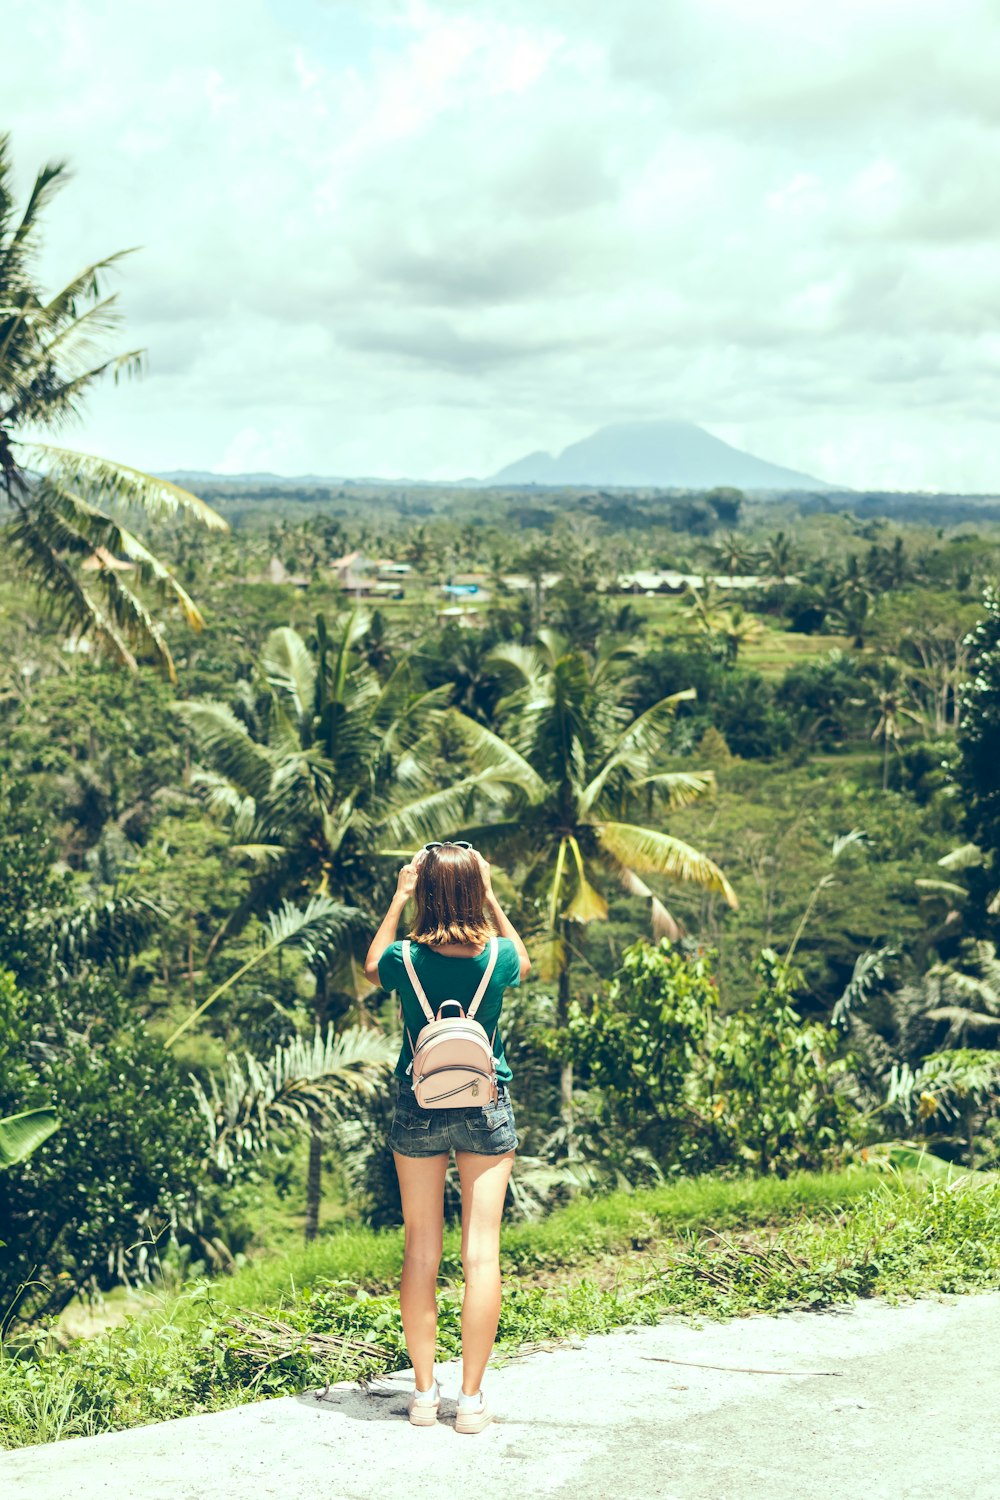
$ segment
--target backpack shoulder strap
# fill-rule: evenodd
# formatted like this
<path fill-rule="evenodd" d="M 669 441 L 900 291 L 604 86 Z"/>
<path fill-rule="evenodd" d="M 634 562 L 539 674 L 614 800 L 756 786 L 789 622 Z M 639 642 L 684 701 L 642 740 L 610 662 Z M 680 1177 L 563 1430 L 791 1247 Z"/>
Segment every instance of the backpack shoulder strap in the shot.
<path fill-rule="evenodd" d="M 405 969 L 417 999 L 429 1023 L 434 1020 L 434 1015 L 416 973 L 411 953 L 411 943 L 408 938 L 402 941 L 402 955 Z"/>
<path fill-rule="evenodd" d="M 498 954 L 498 937 L 494 934 L 489 941 L 489 956 L 486 968 L 466 1013 L 469 1018 L 473 1018 L 477 1009 L 487 990 L 493 974 Z"/>

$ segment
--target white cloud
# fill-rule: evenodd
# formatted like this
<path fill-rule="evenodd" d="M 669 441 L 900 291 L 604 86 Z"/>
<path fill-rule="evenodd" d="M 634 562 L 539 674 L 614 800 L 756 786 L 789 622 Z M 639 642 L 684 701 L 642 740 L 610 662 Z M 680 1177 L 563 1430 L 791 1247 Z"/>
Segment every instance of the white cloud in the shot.
<path fill-rule="evenodd" d="M 121 245 L 142 244 L 119 277 L 129 343 L 149 347 L 147 378 L 95 398 L 79 442 L 149 467 L 277 468 L 289 472 L 452 475 L 487 471 L 533 447 L 557 448 L 604 421 L 643 415 L 686 416 L 775 461 L 859 485 L 994 488 L 999 480 L 992 442 L 1000 341 L 1000 230 L 988 188 L 1000 169 L 1000 32 L 989 0 L 841 0 L 757 0 L 623 0 L 614 8 L 582 0 L 449 0 L 352 4 L 345 0 L 177 0 L 169 7 L 137 7 L 115 0 L 8 0 L 5 113 L 23 180 L 47 157 L 70 156 L 76 179 L 49 213 L 51 279 Z"/>

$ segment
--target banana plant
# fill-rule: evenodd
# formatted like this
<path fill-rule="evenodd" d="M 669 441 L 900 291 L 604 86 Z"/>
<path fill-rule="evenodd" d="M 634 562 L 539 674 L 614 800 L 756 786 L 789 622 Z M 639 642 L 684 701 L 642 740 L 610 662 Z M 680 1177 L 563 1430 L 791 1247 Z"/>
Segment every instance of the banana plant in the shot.
<path fill-rule="evenodd" d="M 5 1169 L 23 1160 L 42 1144 L 61 1125 L 55 1109 L 47 1107 L 40 1107 L 0 1119 L 0 1169 Z"/>

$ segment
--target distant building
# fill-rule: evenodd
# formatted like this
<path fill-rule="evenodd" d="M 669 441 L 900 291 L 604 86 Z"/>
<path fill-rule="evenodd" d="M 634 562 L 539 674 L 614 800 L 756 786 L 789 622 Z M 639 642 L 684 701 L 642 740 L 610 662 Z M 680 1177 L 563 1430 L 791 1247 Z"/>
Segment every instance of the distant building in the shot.
<path fill-rule="evenodd" d="M 347 591 L 360 595 L 369 593 L 375 584 L 369 573 L 374 564 L 359 550 L 355 550 L 333 561 L 330 566 L 335 581 Z"/>
<path fill-rule="evenodd" d="M 412 572 L 412 568 L 410 564 L 389 559 L 378 559 L 375 564 L 376 575 L 381 579 L 404 578 Z"/>
<path fill-rule="evenodd" d="M 637 570 L 618 577 L 618 587 L 620 591 L 636 594 L 681 594 L 688 586 L 699 590 L 709 584 L 723 590 L 766 588 L 778 583 L 797 584 L 799 579 L 790 575 L 783 580 L 763 575 L 698 575 L 682 573 L 674 570 Z"/>
<path fill-rule="evenodd" d="M 261 574 L 248 580 L 250 582 L 277 585 L 286 585 L 305 590 L 309 585 L 310 579 L 302 575 L 292 575 L 277 556 L 273 556 Z"/>
<path fill-rule="evenodd" d="M 481 627 L 484 623 L 483 619 L 476 607 L 454 605 L 442 607 L 436 611 L 437 624 L 457 623 L 461 628 L 472 628 Z"/>
<path fill-rule="evenodd" d="M 475 598 L 477 602 L 485 602 L 489 597 L 485 590 L 477 583 L 449 582 L 441 586 L 441 592 L 448 596 L 456 599 L 466 597 Z"/>
<path fill-rule="evenodd" d="M 506 588 L 517 591 L 535 589 L 536 581 L 526 575 L 512 574 L 502 575 L 501 581 Z M 541 589 L 545 590 L 553 587 L 561 581 L 563 574 L 554 572 L 543 574 L 540 580 Z"/>
<path fill-rule="evenodd" d="M 702 587 L 704 582 L 702 575 L 690 575 L 671 570 L 637 570 L 631 573 L 620 575 L 618 581 L 618 588 L 624 592 L 652 594 L 656 593 L 677 594 L 682 593 L 687 586 L 698 588 Z"/>

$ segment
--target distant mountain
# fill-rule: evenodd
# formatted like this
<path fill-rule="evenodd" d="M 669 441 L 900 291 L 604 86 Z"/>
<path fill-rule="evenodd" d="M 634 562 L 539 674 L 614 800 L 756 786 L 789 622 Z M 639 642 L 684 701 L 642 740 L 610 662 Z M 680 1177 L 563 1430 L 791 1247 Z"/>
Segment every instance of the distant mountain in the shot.
<path fill-rule="evenodd" d="M 704 488 L 725 485 L 748 490 L 795 490 L 826 491 L 835 487 L 807 474 L 780 467 L 727 444 L 691 422 L 667 420 L 650 420 L 614 423 L 569 446 L 556 457 L 544 452 L 535 452 L 512 463 L 482 482 L 491 486 L 542 485 L 599 485 L 623 487 Z"/>
<path fill-rule="evenodd" d="M 283 476 L 272 472 L 236 473 L 196 470 L 174 470 L 161 472 L 158 477 L 180 485 L 191 484 L 272 484 L 285 487 L 307 484 L 339 484 L 346 481 L 338 477 L 314 475 Z"/>

